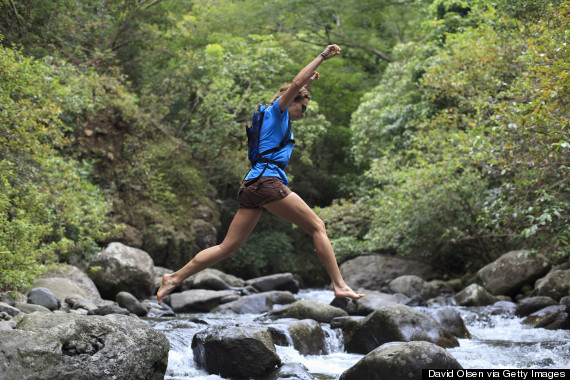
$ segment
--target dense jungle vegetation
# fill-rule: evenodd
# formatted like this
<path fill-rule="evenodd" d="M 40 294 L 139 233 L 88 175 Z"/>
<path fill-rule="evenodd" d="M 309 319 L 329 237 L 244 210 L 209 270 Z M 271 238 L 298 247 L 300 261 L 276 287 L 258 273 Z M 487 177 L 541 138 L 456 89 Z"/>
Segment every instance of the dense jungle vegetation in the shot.
<path fill-rule="evenodd" d="M 321 79 L 313 85 L 308 118 L 295 124 L 295 136 L 306 148 L 295 150 L 288 170 L 292 190 L 300 194 L 327 223 L 339 262 L 369 251 L 411 256 L 431 262 L 442 276 L 453 277 L 472 272 L 510 249 L 528 248 L 557 262 L 568 261 L 570 232 L 569 193 L 570 167 L 570 2 L 549 0 L 334 0 L 328 1 L 266 0 L 0 0 L 0 290 L 25 290 L 48 266 L 63 262 L 81 265 L 109 241 L 122 240 L 148 251 L 158 265 L 176 269 L 200 249 L 205 231 L 215 231 L 219 242 L 237 207 L 235 193 L 248 168 L 244 123 L 250 120 L 256 105 L 271 100 L 273 93 L 330 43 L 342 46 L 342 55 L 320 66 Z M 220 265 L 222 269 L 246 278 L 281 271 L 298 272 L 309 286 L 326 283 L 308 235 L 267 213 L 238 255 Z"/>

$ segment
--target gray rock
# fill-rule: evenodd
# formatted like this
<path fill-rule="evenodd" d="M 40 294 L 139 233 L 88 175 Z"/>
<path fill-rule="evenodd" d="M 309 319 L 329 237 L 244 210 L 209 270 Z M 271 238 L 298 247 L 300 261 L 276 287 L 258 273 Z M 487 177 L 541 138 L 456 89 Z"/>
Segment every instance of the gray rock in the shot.
<path fill-rule="evenodd" d="M 435 309 L 426 308 L 424 312 L 434 318 L 440 325 L 444 329 L 448 331 L 455 336 L 459 338 L 471 338 L 470 333 L 466 327 L 465 324 L 458 311 L 452 308 L 446 307 L 447 308 Z"/>
<path fill-rule="evenodd" d="M 561 304 L 559 305 L 570 305 L 570 296 L 566 296 L 561 298 L 559 303 Z"/>
<path fill-rule="evenodd" d="M 272 324 L 269 328 L 273 341 L 277 345 L 284 346 L 288 346 L 292 345 L 297 351 L 303 355 L 323 355 L 328 354 L 326 346 L 325 336 L 321 326 L 318 322 L 310 319 L 302 320 L 279 320 Z"/>
<path fill-rule="evenodd" d="M 119 315 L 83 317 L 71 314 L 54 314 L 34 313 L 26 315 L 17 325 L 17 329 L 9 331 L 0 331 L 0 367 L 3 371 L 2 376 L 7 379 L 58 379 L 62 378 L 83 380 L 112 378 L 128 380 L 133 379 L 163 379 L 166 371 L 169 347 L 169 342 L 163 334 L 153 329 L 147 324 L 133 318 Z"/>
<path fill-rule="evenodd" d="M 494 304 L 497 300 L 496 298 L 481 286 L 476 284 L 471 284 L 456 295 L 454 298 L 458 305 L 463 306 L 484 306 Z"/>
<path fill-rule="evenodd" d="M 432 267 L 424 263 L 417 261 L 389 255 L 364 255 L 345 262 L 340 266 L 340 270 L 345 281 L 354 288 L 363 288 L 375 290 L 380 290 L 392 280 L 403 275 L 415 275 L 420 277 L 425 280 L 430 278 L 433 272 Z"/>
<path fill-rule="evenodd" d="M 515 314 L 520 317 L 524 317 L 529 315 L 546 307 L 551 306 L 557 305 L 556 301 L 549 297 L 539 296 L 533 297 L 526 298 L 520 301 L 515 310 Z"/>
<path fill-rule="evenodd" d="M 90 310 L 88 311 L 88 315 L 95 315 L 104 316 L 112 314 L 128 315 L 130 314 L 128 310 L 119 306 L 115 304 L 111 304 L 113 305 L 107 305 L 101 306 L 94 310 Z"/>
<path fill-rule="evenodd" d="M 89 274 L 105 299 L 115 299 L 116 294 L 122 291 L 126 291 L 141 299 L 151 296 L 154 290 L 154 263 L 150 256 L 142 250 L 126 246 L 120 243 L 112 243 L 106 248 L 97 254 L 89 263 Z M 94 270 L 100 267 L 100 270 Z"/>
<path fill-rule="evenodd" d="M 69 305 L 70 306 L 72 310 L 83 309 L 89 311 L 97 309 L 98 307 L 96 304 L 87 299 L 82 297 L 82 296 L 75 294 L 73 294 L 65 298 L 65 303 Z"/>
<path fill-rule="evenodd" d="M 363 289 L 358 289 L 357 293 L 362 293 L 367 295 L 357 300 L 349 300 L 345 308 L 343 308 L 348 314 L 366 316 L 382 306 L 398 304 L 402 299 L 395 295 Z M 333 302 L 340 302 L 336 298 Z"/>
<path fill-rule="evenodd" d="M 547 296 L 552 298 L 557 301 L 570 294 L 570 269 L 559 268 L 555 268 L 548 273 L 545 277 L 536 281 L 534 290 L 531 295 L 534 296 Z"/>
<path fill-rule="evenodd" d="M 61 300 L 56 296 L 47 288 L 40 287 L 31 289 L 28 294 L 27 303 L 43 306 L 51 311 L 58 310 L 61 306 Z"/>
<path fill-rule="evenodd" d="M 315 378 L 309 373 L 307 368 L 303 364 L 299 363 L 285 363 L 266 378 L 266 380 L 284 380 L 288 379 L 303 380 L 314 380 Z"/>
<path fill-rule="evenodd" d="M 116 301 L 120 307 L 127 309 L 129 312 L 134 314 L 138 316 L 145 316 L 148 311 L 132 294 L 123 291 L 118 293 L 116 297 Z"/>
<path fill-rule="evenodd" d="M 523 323 L 530 324 L 537 328 L 543 328 L 551 330 L 563 329 L 570 330 L 570 306 L 564 305 L 557 305 L 555 306 L 550 306 L 542 309 L 530 315 L 523 320 Z"/>
<path fill-rule="evenodd" d="M 0 331 L 8 331 L 13 330 L 16 326 L 16 324 L 10 321 L 4 321 L 0 320 Z"/>
<path fill-rule="evenodd" d="M 493 295 L 503 295 L 514 296 L 518 293 L 524 285 L 533 283 L 539 278 L 545 275 L 550 270 L 550 265 L 547 259 L 542 255 L 538 255 L 534 259 L 529 251 L 512 251 L 503 255 L 498 259 L 482 268 L 478 272 L 476 278 L 476 282 L 482 286 Z"/>
<path fill-rule="evenodd" d="M 343 310 L 326 304 L 321 302 L 309 300 L 299 300 L 279 310 L 273 311 L 269 314 L 270 318 L 275 319 L 285 318 L 306 319 L 312 319 L 318 322 L 325 323 L 329 323 L 333 318 L 347 316 L 347 313 Z"/>
<path fill-rule="evenodd" d="M 22 312 L 28 314 L 35 312 L 39 312 L 50 313 L 52 312 L 47 308 L 43 306 L 39 305 L 24 303 L 20 302 L 16 302 L 16 308 Z"/>
<path fill-rule="evenodd" d="M 20 313 L 20 310 L 19 310 L 15 307 L 3 302 L 0 302 L 0 312 L 4 312 L 13 317 Z"/>
<path fill-rule="evenodd" d="M 32 287 L 45 287 L 51 290 L 60 300 L 64 300 L 69 296 L 73 294 L 79 295 L 87 299 L 96 304 L 102 303 L 102 299 L 98 289 L 92 280 L 80 269 L 74 266 L 60 264 L 57 268 L 52 270 L 45 274 L 34 283 Z"/>
<path fill-rule="evenodd" d="M 405 275 L 396 278 L 390 282 L 388 286 L 391 291 L 395 293 L 400 293 L 408 297 L 412 298 L 418 296 L 424 300 L 427 300 L 434 297 L 438 295 L 438 290 L 433 287 L 428 285 L 428 283 L 418 276 L 412 275 Z"/>
<path fill-rule="evenodd" d="M 213 312 L 232 312 L 238 314 L 260 314 L 268 311 L 272 309 L 272 304 L 265 293 L 257 294 L 241 297 L 237 300 L 221 305 L 213 310 Z"/>
<path fill-rule="evenodd" d="M 191 347 L 193 351 L 196 364 L 211 374 L 217 374 L 222 377 L 235 378 L 255 378 L 267 376 L 274 371 L 281 361 L 275 350 L 270 334 L 266 329 L 247 327 L 235 327 L 213 326 L 199 332 L 193 338 Z"/>
<path fill-rule="evenodd" d="M 384 380 L 388 379 L 393 380 L 422 380 L 422 369 L 438 369 L 442 370 L 457 369 L 462 369 L 461 365 L 449 354 L 443 349 L 429 342 L 414 342 L 404 343 L 398 342 L 383 345 L 371 352 L 349 369 L 342 373 L 339 380 Z"/>
<path fill-rule="evenodd" d="M 208 312 L 220 305 L 221 299 L 227 296 L 235 294 L 233 291 L 228 290 L 220 291 L 197 289 L 193 289 L 178 293 L 173 293 L 166 298 L 165 299 L 166 303 L 170 305 L 175 312 Z"/>
<path fill-rule="evenodd" d="M 348 352 L 366 354 L 385 343 L 397 341 L 403 342 L 418 341 L 427 341 L 438 345 L 445 348 L 455 347 L 459 345 L 457 339 L 450 333 L 441 327 L 435 319 L 425 314 L 404 305 L 392 305 L 379 308 L 361 321 L 353 333 L 349 336 L 343 329 L 345 340 L 345 347 Z"/>
<path fill-rule="evenodd" d="M 198 273 L 193 276 L 192 288 L 197 289 L 223 290 L 228 290 L 232 287 L 224 281 L 215 273 L 212 271 L 205 270 Z"/>
<path fill-rule="evenodd" d="M 215 245 L 217 240 L 217 229 L 210 223 L 204 220 L 198 219 L 192 221 L 190 228 L 190 233 L 194 238 L 195 244 L 202 250 L 211 247 Z"/>
<path fill-rule="evenodd" d="M 252 286 L 260 292 L 266 292 L 276 290 L 290 291 L 292 293 L 298 293 L 299 289 L 299 284 L 291 273 L 282 273 L 280 274 L 270 275 L 249 280 L 245 282 L 245 286 Z"/>

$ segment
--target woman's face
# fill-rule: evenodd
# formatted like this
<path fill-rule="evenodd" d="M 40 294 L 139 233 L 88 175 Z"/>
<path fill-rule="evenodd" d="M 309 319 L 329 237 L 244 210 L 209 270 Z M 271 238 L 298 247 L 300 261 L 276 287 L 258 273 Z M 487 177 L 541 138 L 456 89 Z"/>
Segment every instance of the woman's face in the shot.
<path fill-rule="evenodd" d="M 300 101 L 295 101 L 289 106 L 288 111 L 290 120 L 293 121 L 299 120 L 305 116 L 306 108 L 308 106 L 309 100 L 310 99 L 304 98 Z"/>

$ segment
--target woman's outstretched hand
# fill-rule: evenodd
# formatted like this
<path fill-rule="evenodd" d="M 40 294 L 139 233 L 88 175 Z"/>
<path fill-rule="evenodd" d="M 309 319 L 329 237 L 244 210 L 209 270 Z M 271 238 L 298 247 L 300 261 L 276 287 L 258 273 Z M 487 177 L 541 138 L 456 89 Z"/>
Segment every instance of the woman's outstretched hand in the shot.
<path fill-rule="evenodd" d="M 330 45 L 328 45 L 325 49 L 320 55 L 326 60 L 327 60 L 336 56 L 339 55 L 342 50 L 338 45 L 334 44 Z"/>

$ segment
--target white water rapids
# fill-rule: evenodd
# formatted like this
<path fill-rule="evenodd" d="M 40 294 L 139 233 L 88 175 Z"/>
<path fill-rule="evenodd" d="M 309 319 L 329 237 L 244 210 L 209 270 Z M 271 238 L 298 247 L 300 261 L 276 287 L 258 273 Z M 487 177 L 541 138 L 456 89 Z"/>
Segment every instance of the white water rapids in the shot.
<path fill-rule="evenodd" d="M 457 307 L 457 308 L 473 338 L 459 340 L 461 346 L 447 350 L 466 369 L 553 369 L 570 368 L 570 330 L 548 330 L 530 327 L 521 323 L 522 319 L 517 317 L 511 312 L 497 313 L 493 307 L 479 307 L 475 308 Z M 201 314 L 181 314 L 176 317 L 157 319 L 145 319 L 149 324 L 166 335 L 170 342 L 169 360 L 165 379 L 220 380 L 221 376 L 211 375 L 196 367 L 191 346 L 193 336 L 208 325 L 250 325 L 259 315 L 239 315 L 205 313 Z M 277 352 L 283 362 L 298 362 L 306 366 L 311 374 L 319 379 L 338 379 L 343 372 L 355 364 L 363 355 L 345 353 L 342 341 L 341 329 L 332 329 L 324 323 L 323 328 L 327 337 L 327 343 L 330 354 L 315 356 L 303 356 L 292 347 L 276 346 Z M 304 290 L 295 296 L 299 299 L 309 299 L 329 304 L 333 298 L 332 292 L 323 290 Z"/>

